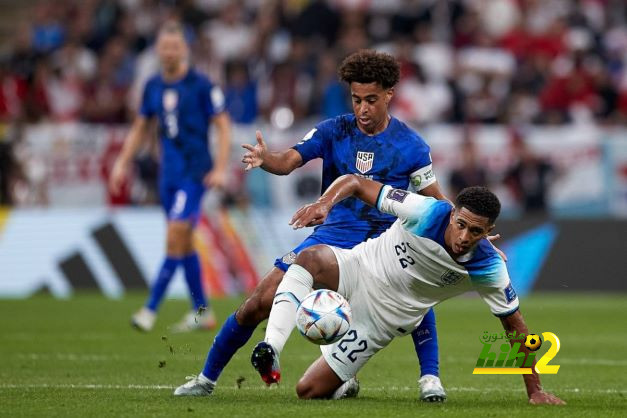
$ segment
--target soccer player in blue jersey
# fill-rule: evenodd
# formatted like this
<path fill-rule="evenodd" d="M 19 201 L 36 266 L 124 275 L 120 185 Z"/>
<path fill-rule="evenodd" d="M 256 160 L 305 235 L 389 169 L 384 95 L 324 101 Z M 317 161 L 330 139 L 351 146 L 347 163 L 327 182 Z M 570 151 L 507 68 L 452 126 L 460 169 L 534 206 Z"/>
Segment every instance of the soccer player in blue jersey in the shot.
<path fill-rule="evenodd" d="M 171 22 L 164 25 L 158 35 L 156 46 L 161 65 L 161 72 L 148 80 L 145 87 L 140 110 L 130 130 L 121 153 L 114 166 L 110 180 L 110 187 L 115 191 L 119 190 L 129 173 L 132 161 L 141 144 L 151 120 L 157 120 L 161 142 L 161 167 L 159 187 L 160 199 L 167 218 L 167 235 L 166 254 L 145 306 L 132 316 L 132 324 L 140 330 L 148 331 L 153 328 L 157 311 L 172 277 L 179 266 L 183 267 L 192 302 L 192 309 L 172 330 L 179 331 L 214 327 L 216 322 L 202 288 L 200 264 L 192 242 L 192 232 L 199 215 L 202 196 L 207 188 L 224 186 L 229 155 L 230 139 L 230 120 L 224 109 L 224 99 L 221 90 L 206 77 L 189 66 L 189 51 L 182 28 L 178 23 Z M 214 164 L 208 145 L 210 122 L 216 126 L 218 145 L 218 154 Z"/>
<path fill-rule="evenodd" d="M 321 122 L 293 147 L 279 152 L 269 152 L 260 132 L 257 132 L 257 145 L 243 145 L 249 151 L 242 157 L 247 169 L 258 167 L 275 174 L 286 175 L 315 158 L 323 158 L 322 192 L 340 175 L 354 173 L 405 190 L 411 182 L 418 193 L 445 200 L 434 174 L 428 145 L 417 133 L 389 114 L 388 107 L 400 74 L 399 65 L 392 56 L 370 50 L 362 50 L 347 57 L 340 67 L 338 76 L 350 86 L 354 114 L 341 116 Z M 235 352 L 247 342 L 256 326 L 268 317 L 276 290 L 284 274 L 299 252 L 310 246 L 323 243 L 348 249 L 370 238 L 378 236 L 394 222 L 395 217 L 381 213 L 356 199 L 347 199 L 334 208 L 327 220 L 296 248 L 275 262 L 275 266 L 264 278 L 253 293 L 224 324 L 215 339 L 202 373 L 177 389 L 175 395 L 207 395 L 213 392 L 218 377 Z M 432 401 L 443 401 L 446 395 L 440 382 L 437 338 L 434 314 L 431 310 L 413 336 L 421 368 L 421 399 Z M 279 370 L 260 371 L 267 384 L 278 382 L 280 378 Z"/>
<path fill-rule="evenodd" d="M 497 197 L 485 187 L 469 187 L 459 192 L 454 205 L 447 201 L 440 201 L 352 175 L 345 175 L 338 178 L 315 203 L 302 207 L 290 221 L 295 228 L 323 224 L 340 202 L 349 197 L 356 197 L 380 211 L 399 218 L 380 236 L 348 249 L 327 245 L 315 245 L 302 251 L 285 274 L 277 290 L 266 331 L 266 340 L 273 350 L 265 352 L 260 361 L 270 366 L 278 361 L 278 356 L 296 322 L 297 301 L 303 299 L 314 287 L 331 289 L 346 297 L 352 309 L 352 321 L 346 336 L 337 343 L 321 346 L 322 356 L 309 367 L 296 387 L 299 398 L 343 398 L 359 389 L 355 375 L 376 353 L 387 346 L 395 337 L 407 334 L 419 324 L 430 308 L 442 301 L 475 289 L 509 334 L 529 334 L 504 262 L 486 238 L 500 213 L 500 203 Z M 537 373 L 532 366 L 533 373 L 522 375 L 531 404 L 565 404 L 562 400 L 543 390 Z M 518 340 L 520 351 L 525 353 L 518 366 L 530 351 L 522 342 Z"/>

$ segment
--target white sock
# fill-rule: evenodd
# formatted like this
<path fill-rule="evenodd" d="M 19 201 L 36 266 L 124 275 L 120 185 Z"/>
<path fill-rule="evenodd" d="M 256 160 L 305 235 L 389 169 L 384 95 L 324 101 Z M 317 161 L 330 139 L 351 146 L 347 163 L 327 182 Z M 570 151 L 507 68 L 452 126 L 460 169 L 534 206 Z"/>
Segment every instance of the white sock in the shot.
<path fill-rule="evenodd" d="M 277 355 L 280 354 L 291 332 L 296 324 L 296 312 L 298 305 L 308 293 L 312 292 L 313 281 L 313 277 L 306 269 L 296 264 L 294 264 L 289 267 L 277 289 L 274 299 L 266 330 L 265 341 L 275 349 Z"/>
<path fill-rule="evenodd" d="M 198 376 L 198 379 L 203 383 L 209 383 L 215 385 L 216 383 L 216 382 L 212 380 L 207 377 L 202 373 L 201 372 Z"/>

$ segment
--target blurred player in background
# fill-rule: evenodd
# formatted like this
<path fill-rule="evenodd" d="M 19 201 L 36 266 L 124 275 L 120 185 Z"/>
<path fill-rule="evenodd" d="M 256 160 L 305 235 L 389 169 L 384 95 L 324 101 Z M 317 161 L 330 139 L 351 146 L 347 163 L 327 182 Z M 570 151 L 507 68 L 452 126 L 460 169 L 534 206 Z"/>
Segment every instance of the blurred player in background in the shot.
<path fill-rule="evenodd" d="M 323 158 L 323 192 L 340 174 L 357 173 L 404 190 L 411 182 L 419 193 L 445 200 L 434 174 L 428 145 L 417 133 L 389 114 L 388 107 L 400 74 L 399 64 L 392 56 L 370 50 L 363 50 L 346 57 L 339 70 L 340 79 L 350 85 L 354 113 L 327 120 L 317 125 L 295 147 L 279 152 L 269 152 L 260 132 L 257 132 L 257 145 L 243 145 L 248 151 L 243 158 L 247 170 L 257 166 L 273 174 L 286 175 L 315 158 Z M 235 352 L 247 342 L 258 324 L 269 316 L 276 290 L 285 273 L 300 251 L 313 245 L 324 243 L 344 248 L 350 248 L 370 238 L 378 236 L 394 222 L 395 217 L 381 213 L 356 199 L 349 199 L 336 206 L 325 223 L 319 226 L 310 236 L 291 252 L 276 260 L 275 266 L 259 284 L 254 292 L 225 323 L 215 339 L 202 373 L 177 389 L 174 394 L 199 396 L 211 394 L 222 371 Z M 440 381 L 437 338 L 434 313 L 430 310 L 419 328 L 412 333 L 421 368 L 421 399 L 431 401 L 443 401 L 446 395 Z M 281 374 L 268 373 L 263 376 L 266 383 L 278 383 Z"/>
<path fill-rule="evenodd" d="M 316 203 L 304 206 L 293 217 L 291 222 L 296 228 L 321 224 L 344 199 L 354 196 L 383 213 L 399 217 L 397 221 L 384 233 L 351 249 L 345 249 L 327 245 L 316 245 L 301 252 L 284 276 L 278 288 L 266 330 L 266 341 L 277 350 L 260 353 L 259 344 L 255 349 L 261 363 L 268 369 L 278 368 L 278 356 L 296 322 L 297 300 L 302 300 L 315 287 L 336 290 L 349 301 L 353 313 L 351 327 L 346 337 L 333 344 L 321 346 L 322 356 L 310 366 L 296 386 L 299 398 L 341 398 L 359 389 L 354 376 L 374 354 L 386 346 L 397 336 L 405 335 L 417 326 L 432 307 L 444 300 L 475 289 L 501 322 L 507 333 L 530 334 L 519 310 L 519 301 L 513 288 L 504 262 L 486 238 L 500 212 L 500 203 L 497 197 L 485 187 L 469 187 L 458 193 L 454 207 L 449 201 L 440 201 L 352 175 L 346 175 L 337 179 Z M 523 375 L 530 404 L 565 404 L 562 400 L 542 390 L 538 373 Z M 522 345 L 526 356 L 530 350 Z"/>
<path fill-rule="evenodd" d="M 173 275 L 179 266 L 183 266 L 193 308 L 172 330 L 184 331 L 200 328 L 212 328 L 217 323 L 202 289 L 199 259 L 193 247 L 192 232 L 199 215 L 202 197 L 207 187 L 224 187 L 230 147 L 230 119 L 224 111 L 224 99 L 221 90 L 206 77 L 190 67 L 188 46 L 182 28 L 178 23 L 171 22 L 164 25 L 158 35 L 156 47 L 162 67 L 161 72 L 148 80 L 144 90 L 140 111 L 131 128 L 119 157 L 116 161 L 110 179 L 110 187 L 115 192 L 124 184 L 131 169 L 133 159 L 137 152 L 151 120 L 157 119 L 161 140 L 161 169 L 159 187 L 160 199 L 167 218 L 167 245 L 166 254 L 145 306 L 132 316 L 132 324 L 140 330 L 148 331 L 153 328 L 157 311 Z M 208 140 L 210 122 L 217 128 L 218 154 L 214 165 L 209 149 Z"/>

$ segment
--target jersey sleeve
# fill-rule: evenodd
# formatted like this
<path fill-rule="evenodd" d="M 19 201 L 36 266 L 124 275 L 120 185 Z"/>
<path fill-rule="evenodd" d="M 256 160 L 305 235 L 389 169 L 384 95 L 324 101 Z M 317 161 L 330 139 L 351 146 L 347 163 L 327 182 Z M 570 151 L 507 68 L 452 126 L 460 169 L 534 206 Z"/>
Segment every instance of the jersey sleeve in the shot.
<path fill-rule="evenodd" d="M 303 161 L 303 165 L 309 161 L 316 158 L 323 158 L 324 154 L 324 150 L 328 142 L 329 125 L 333 122 L 329 121 L 325 121 L 317 125 L 311 130 L 295 145 L 292 148 L 298 152 L 301 156 Z"/>
<path fill-rule="evenodd" d="M 432 161 L 428 146 L 425 145 L 419 152 L 416 159 L 417 163 L 414 170 L 410 175 L 410 182 L 415 190 L 419 191 L 427 187 L 436 182 L 436 177 L 432 165 Z"/>
<path fill-rule="evenodd" d="M 384 185 L 381 189 L 378 196 L 376 206 L 379 211 L 395 216 L 406 221 L 418 221 L 429 213 L 436 203 L 436 199 L 424 196 L 404 190 L 399 189 L 395 189 L 388 185 Z"/>
<path fill-rule="evenodd" d="M 152 117 L 155 115 L 156 111 L 152 102 L 151 101 L 151 92 L 153 84 L 150 80 L 145 84 L 143 92 L 139 112 L 139 114 L 147 119 Z"/>
<path fill-rule="evenodd" d="M 205 113 L 210 117 L 211 117 L 223 112 L 225 109 L 225 97 L 223 92 L 221 88 L 217 85 L 212 84 L 207 78 L 204 83 L 204 90 L 203 101 Z"/>
<path fill-rule="evenodd" d="M 505 263 L 499 256 L 495 254 L 485 263 L 479 268 L 469 272 L 473 286 L 487 304 L 493 314 L 499 317 L 504 317 L 516 312 L 519 308 L 519 301 L 516 293 L 512 285 Z"/>

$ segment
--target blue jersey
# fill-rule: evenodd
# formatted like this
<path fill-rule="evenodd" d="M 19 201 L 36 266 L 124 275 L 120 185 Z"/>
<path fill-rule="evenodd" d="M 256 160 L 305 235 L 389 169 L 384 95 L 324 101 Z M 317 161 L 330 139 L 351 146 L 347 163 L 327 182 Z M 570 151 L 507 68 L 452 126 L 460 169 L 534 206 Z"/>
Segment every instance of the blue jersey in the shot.
<path fill-rule="evenodd" d="M 429 148 L 425 141 L 414 131 L 397 119 L 392 117 L 386 129 L 377 135 L 371 136 L 365 134 L 357 127 L 355 115 L 350 114 L 323 121 L 307 134 L 294 148 L 302 156 L 303 164 L 315 158 L 323 158 L 322 193 L 338 177 L 345 174 L 355 174 L 372 179 L 399 189 L 407 189 L 411 180 L 417 191 L 435 182 Z M 348 198 L 333 207 L 324 223 L 316 228 L 311 236 L 333 245 L 342 245 L 342 241 L 350 241 L 351 246 L 382 233 L 395 221 L 395 217 L 381 212 L 356 198 Z"/>
<path fill-rule="evenodd" d="M 139 114 L 147 118 L 157 117 L 159 124 L 159 133 L 162 148 L 161 159 L 161 169 L 162 183 L 178 182 L 178 180 L 187 179 L 200 182 L 212 167 L 212 160 L 208 144 L 210 118 L 223 111 L 224 97 L 219 87 L 213 85 L 207 77 L 192 69 L 181 79 L 174 82 L 167 82 L 158 74 L 149 79 L 145 87 Z"/>

